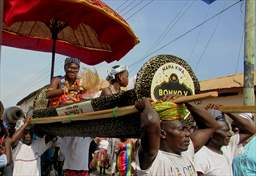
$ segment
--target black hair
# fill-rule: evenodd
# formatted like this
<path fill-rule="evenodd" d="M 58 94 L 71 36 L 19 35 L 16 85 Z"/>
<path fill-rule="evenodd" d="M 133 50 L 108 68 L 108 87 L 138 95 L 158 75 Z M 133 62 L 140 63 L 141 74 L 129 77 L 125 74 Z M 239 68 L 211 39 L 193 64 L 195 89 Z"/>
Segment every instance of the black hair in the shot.
<path fill-rule="evenodd" d="M 216 117 L 215 118 L 216 121 L 225 121 L 226 122 L 225 116 L 223 112 L 220 113 L 222 114 Z"/>
<path fill-rule="evenodd" d="M 111 68 L 115 69 L 117 68 L 120 67 L 120 65 L 116 65 Z"/>

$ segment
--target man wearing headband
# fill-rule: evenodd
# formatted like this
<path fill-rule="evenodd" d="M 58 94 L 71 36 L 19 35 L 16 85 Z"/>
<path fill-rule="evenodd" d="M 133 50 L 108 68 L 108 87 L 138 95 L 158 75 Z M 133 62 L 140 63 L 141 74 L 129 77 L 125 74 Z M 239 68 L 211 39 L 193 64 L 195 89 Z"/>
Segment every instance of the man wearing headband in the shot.
<path fill-rule="evenodd" d="M 251 136 L 256 132 L 254 124 L 244 117 L 240 117 L 246 114 L 236 115 L 229 113 L 225 113 L 234 121 L 232 122 L 244 130 L 242 130 L 238 133 L 232 136 L 229 125 L 225 117 L 225 114 L 217 110 L 219 106 L 213 105 L 208 105 L 207 107 L 214 107 L 210 111 L 213 118 L 217 121 L 221 128 L 216 130 L 205 146 L 198 151 L 195 156 L 195 166 L 199 176 L 204 175 L 208 176 L 213 175 L 223 175 L 223 174 L 227 175 L 232 176 L 232 165 L 233 159 L 239 152 L 240 148 L 239 146 L 244 142 Z"/>
<path fill-rule="evenodd" d="M 201 148 L 209 138 L 214 131 L 220 127 L 216 122 L 206 111 L 198 109 L 188 104 L 188 105 L 175 104 L 169 101 L 166 105 L 151 105 L 148 99 L 144 99 L 136 102 L 136 106 L 139 111 L 141 111 L 141 126 L 143 130 L 141 140 L 141 146 L 139 147 L 137 159 L 138 161 L 138 175 L 153 176 L 197 176 L 194 165 L 193 158 L 195 151 Z M 196 122 L 200 122 L 206 127 L 203 129 L 197 129 L 191 135 L 190 130 L 190 126 L 185 122 L 189 115 L 189 110 Z"/>
<path fill-rule="evenodd" d="M 111 70 L 108 74 L 107 79 L 110 83 L 110 86 L 102 90 L 102 96 L 112 95 L 120 92 L 121 91 L 121 87 L 127 87 L 128 83 L 128 79 L 129 73 L 128 75 L 128 70 L 127 66 L 115 65 L 117 66 L 113 66 Z"/>
<path fill-rule="evenodd" d="M 10 144 L 12 145 L 17 144 L 13 150 L 12 154 L 13 156 L 13 171 L 12 175 L 30 175 L 37 176 L 41 175 L 41 165 L 40 167 L 41 161 L 40 157 L 52 144 L 52 137 L 46 136 L 42 138 L 38 138 L 34 140 L 32 140 L 31 117 L 27 117 L 24 122 L 24 123 L 10 138 Z"/>
<path fill-rule="evenodd" d="M 49 104 L 50 107 L 55 107 L 80 101 L 80 94 L 82 90 L 80 88 L 80 81 L 78 78 L 78 74 L 80 66 L 80 60 L 76 58 L 66 58 L 64 66 L 65 73 L 66 73 L 64 77 L 57 77 L 53 78 L 50 85 L 48 89 L 47 96 L 50 99 Z"/>

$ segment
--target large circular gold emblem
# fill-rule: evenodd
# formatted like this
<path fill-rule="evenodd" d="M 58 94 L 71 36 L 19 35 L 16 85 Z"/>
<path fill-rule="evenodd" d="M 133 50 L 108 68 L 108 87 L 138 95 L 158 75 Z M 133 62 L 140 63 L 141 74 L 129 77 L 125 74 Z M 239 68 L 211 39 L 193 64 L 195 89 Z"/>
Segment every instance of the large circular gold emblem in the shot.
<path fill-rule="evenodd" d="M 190 66 L 183 60 L 175 56 L 169 55 L 159 55 L 152 58 L 146 63 L 143 66 L 138 73 L 135 86 L 135 90 L 138 98 L 145 97 L 150 97 L 154 100 L 158 100 L 163 96 L 168 94 L 175 95 L 184 95 L 182 96 L 192 95 L 199 92 L 200 88 L 199 83 L 197 79 Z"/>

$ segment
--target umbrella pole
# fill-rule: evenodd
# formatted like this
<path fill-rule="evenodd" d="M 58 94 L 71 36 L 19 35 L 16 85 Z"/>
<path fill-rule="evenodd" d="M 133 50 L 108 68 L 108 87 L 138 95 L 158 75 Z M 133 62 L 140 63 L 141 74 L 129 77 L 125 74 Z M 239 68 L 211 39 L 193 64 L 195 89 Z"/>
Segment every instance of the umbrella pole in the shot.
<path fill-rule="evenodd" d="M 50 84 L 51 82 L 51 81 L 54 75 L 54 71 L 55 59 L 56 45 L 57 36 L 58 32 L 57 30 L 52 30 L 52 56 L 51 69 Z"/>
<path fill-rule="evenodd" d="M 54 69 L 55 59 L 56 47 L 56 43 L 57 37 L 59 32 L 67 26 L 67 23 L 61 21 L 55 20 L 57 19 L 52 19 L 50 26 L 50 28 L 52 35 L 52 57 L 51 70 L 50 83 L 54 75 Z"/>

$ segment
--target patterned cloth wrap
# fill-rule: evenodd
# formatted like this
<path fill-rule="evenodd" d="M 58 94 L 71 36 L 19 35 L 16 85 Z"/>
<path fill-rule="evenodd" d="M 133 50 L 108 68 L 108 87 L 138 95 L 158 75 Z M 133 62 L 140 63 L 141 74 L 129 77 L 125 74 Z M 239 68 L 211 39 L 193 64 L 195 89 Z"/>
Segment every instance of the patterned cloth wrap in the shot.
<path fill-rule="evenodd" d="M 132 158 L 131 160 L 132 150 L 132 144 L 130 143 L 120 143 L 119 146 L 119 152 L 117 158 L 117 168 L 120 176 L 128 176 L 132 175 L 132 169 L 131 164 Z"/>
<path fill-rule="evenodd" d="M 188 110 L 184 104 L 176 104 L 170 101 L 157 101 L 159 102 L 154 102 L 152 105 L 154 110 L 159 114 L 160 120 L 185 120 L 190 114 L 189 110 Z"/>
<path fill-rule="evenodd" d="M 64 77 L 61 77 L 60 80 L 60 87 L 64 90 L 64 94 L 61 95 L 50 99 L 49 104 L 50 107 L 55 107 L 63 105 L 72 104 L 70 103 L 80 102 L 81 98 L 81 94 L 83 91 L 82 87 L 80 85 L 80 79 L 76 79 L 76 81 L 71 85 L 69 85 L 68 81 L 66 81 Z M 71 89 L 72 91 L 69 90 Z"/>

